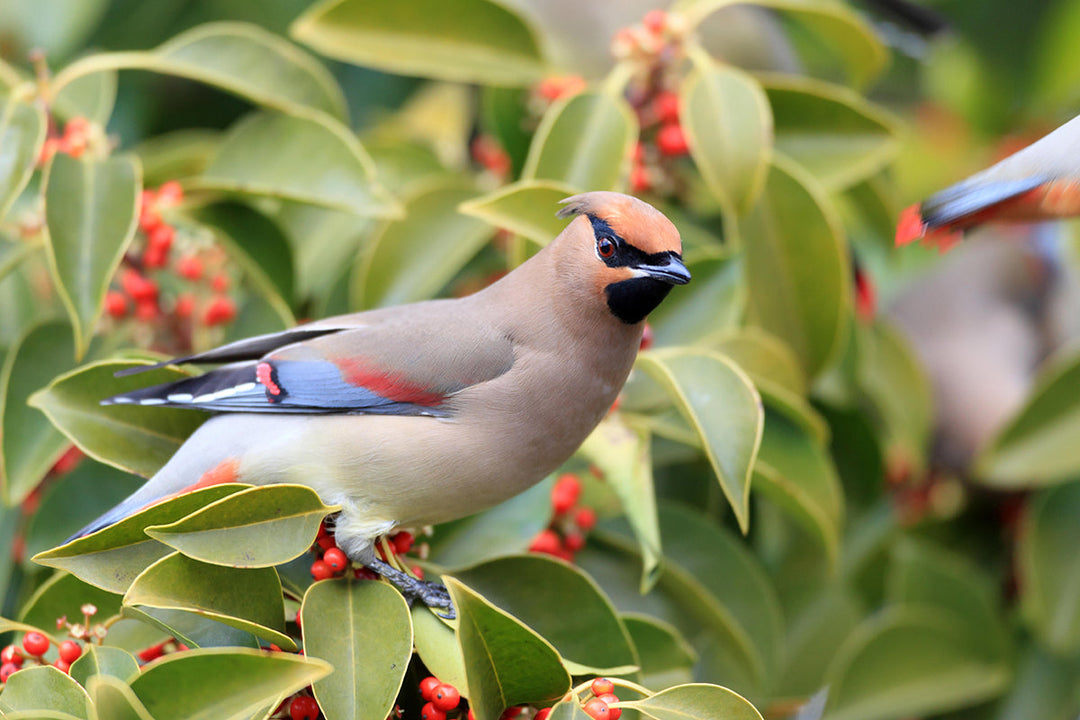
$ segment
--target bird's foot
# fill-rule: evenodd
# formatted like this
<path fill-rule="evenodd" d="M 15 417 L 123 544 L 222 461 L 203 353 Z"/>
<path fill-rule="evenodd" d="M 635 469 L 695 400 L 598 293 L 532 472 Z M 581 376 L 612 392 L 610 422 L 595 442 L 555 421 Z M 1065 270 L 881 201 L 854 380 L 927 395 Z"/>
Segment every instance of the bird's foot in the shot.
<path fill-rule="evenodd" d="M 442 617 L 449 620 L 455 619 L 456 615 L 449 593 L 445 586 L 440 583 L 420 580 L 378 559 L 374 559 L 365 563 L 369 568 L 392 583 L 405 597 L 410 604 L 417 600 L 436 611 Z"/>

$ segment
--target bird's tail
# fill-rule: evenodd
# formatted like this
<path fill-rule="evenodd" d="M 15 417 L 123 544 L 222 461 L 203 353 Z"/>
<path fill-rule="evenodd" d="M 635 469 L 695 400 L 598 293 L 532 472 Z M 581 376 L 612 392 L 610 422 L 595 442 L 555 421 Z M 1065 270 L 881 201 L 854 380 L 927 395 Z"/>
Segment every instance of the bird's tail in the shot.
<path fill-rule="evenodd" d="M 66 544 L 75 540 L 103 529 L 112 525 L 146 506 L 148 502 L 137 496 L 141 493 L 136 492 L 100 516 L 66 539 L 62 544 Z"/>

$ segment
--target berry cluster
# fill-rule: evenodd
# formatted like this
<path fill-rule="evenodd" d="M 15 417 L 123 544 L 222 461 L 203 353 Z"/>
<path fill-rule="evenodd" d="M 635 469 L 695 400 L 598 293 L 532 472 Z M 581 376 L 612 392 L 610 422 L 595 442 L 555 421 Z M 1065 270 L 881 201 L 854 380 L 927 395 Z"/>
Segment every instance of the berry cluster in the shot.
<path fill-rule="evenodd" d="M 329 579 L 342 576 L 353 565 L 344 552 L 337 546 L 334 534 L 330 526 L 324 521 L 320 526 L 317 537 L 312 549 L 317 556 L 310 569 L 311 575 L 316 581 Z M 413 549 L 415 538 L 411 532 L 400 531 L 384 539 L 376 548 L 377 553 L 382 560 L 389 561 L 388 555 L 401 556 L 407 554 Z M 377 579 L 377 575 L 367 568 L 358 566 L 353 569 L 354 575 L 357 579 Z M 418 566 L 414 566 L 409 569 L 418 579 L 423 579 L 423 570 Z M 423 544 L 422 549 L 428 547 Z M 296 621 L 299 623 L 299 614 Z"/>
<path fill-rule="evenodd" d="M 0 653 L 0 684 L 6 683 L 9 677 L 22 668 L 27 659 L 34 665 L 50 665 L 65 673 L 69 672 L 70 666 L 83 654 L 83 646 L 75 640 L 65 640 L 57 643 L 57 657 L 51 664 L 43 658 L 53 645 L 53 641 L 41 632 L 33 631 L 25 633 L 21 642 L 21 647 L 13 644 L 5 647 Z"/>
<path fill-rule="evenodd" d="M 606 678 L 598 678 L 593 680 L 590 687 L 593 697 L 585 702 L 583 708 L 585 713 L 596 720 L 617 720 L 621 715 L 621 709 L 610 706 L 620 701 L 614 693 L 615 687 L 613 682 Z"/>
<path fill-rule="evenodd" d="M 551 498 L 553 517 L 550 524 L 533 539 L 529 547 L 530 552 L 549 554 L 573 563 L 574 554 L 584 548 L 587 533 L 595 527 L 597 520 L 596 512 L 591 507 L 578 507 L 582 489 L 581 479 L 576 475 L 567 472 L 559 477 L 552 489 Z"/>
<path fill-rule="evenodd" d="M 178 641 L 174 638 L 169 638 L 165 640 L 150 646 L 136 653 L 137 656 L 142 663 L 148 663 L 170 653 L 175 652 L 185 651 L 189 649 L 186 645 Z"/>
<path fill-rule="evenodd" d="M 47 136 L 42 146 L 38 160 L 39 167 L 46 165 L 56 153 L 62 153 L 77 158 L 81 157 L 85 152 L 105 146 L 106 139 L 102 128 L 83 117 L 77 116 L 68 120 L 65 124 L 62 133 L 58 132 L 55 124 L 51 122 Z"/>
<path fill-rule="evenodd" d="M 447 714 L 458 708 L 461 698 L 459 691 L 452 685 L 442 682 L 433 676 L 428 676 L 420 682 L 419 687 L 422 698 L 427 701 L 421 711 L 421 720 L 446 720 Z M 473 713 L 469 710 L 470 719 Z"/>

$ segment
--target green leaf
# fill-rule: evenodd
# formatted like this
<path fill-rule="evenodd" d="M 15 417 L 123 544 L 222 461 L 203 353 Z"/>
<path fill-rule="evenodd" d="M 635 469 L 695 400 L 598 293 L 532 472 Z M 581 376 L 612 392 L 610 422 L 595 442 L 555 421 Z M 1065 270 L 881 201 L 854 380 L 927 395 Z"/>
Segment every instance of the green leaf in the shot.
<path fill-rule="evenodd" d="M 720 686 L 700 683 L 694 683 L 672 687 L 640 700 L 621 702 L 618 707 L 635 708 L 658 720 L 685 720 L 691 718 L 695 720 L 761 720 L 762 716 L 749 701 L 731 690 Z"/>
<path fill-rule="evenodd" d="M 860 87 L 865 86 L 879 74 L 888 60 L 888 51 L 869 24 L 849 6 L 830 0 L 807 2 L 803 0 L 752 0 L 752 5 L 773 9 L 802 25 L 819 38 L 823 48 L 840 56 L 853 83 Z M 669 11 L 684 14 L 688 25 L 695 26 L 718 9 L 740 3 L 744 0 L 679 0 Z"/>
<path fill-rule="evenodd" d="M 545 703 L 563 695 L 570 688 L 570 677 L 564 668 L 557 652 L 548 642 L 510 615 L 491 604 L 481 596 L 453 578 L 446 576 L 445 581 L 458 615 L 457 635 L 464 656 L 470 705 L 479 720 L 496 720 L 508 706 L 530 703 Z"/>
<path fill-rule="evenodd" d="M 830 190 L 845 189 L 874 176 L 896 158 L 899 148 L 897 123 L 882 109 L 852 90 L 809 78 L 790 75 L 772 75 L 760 79 L 771 105 L 775 126 L 775 145 L 777 149 L 798 163 Z"/>
<path fill-rule="evenodd" d="M 30 180 L 37 163 L 42 145 L 46 137 L 47 123 L 44 112 L 40 107 L 8 98 L 0 110 L 0 221 L 4 218 L 14 202 Z"/>
<path fill-rule="evenodd" d="M 204 128 L 186 128 L 155 135 L 140 142 L 133 149 L 140 159 L 143 170 L 144 187 L 153 187 L 173 179 L 187 178 L 201 174 L 216 153 L 222 133 Z"/>
<path fill-rule="evenodd" d="M 695 68 L 680 87 L 680 120 L 685 131 L 691 155 L 707 186 L 723 205 L 744 213 L 753 205 L 763 188 L 768 174 L 773 138 L 773 119 L 765 93 L 755 79 L 731 65 L 718 65 L 695 54 Z"/>
<path fill-rule="evenodd" d="M 371 240 L 370 250 L 357 266 L 350 291 L 353 307 L 364 309 L 397 305 L 431 298 L 444 288 L 476 254 L 491 235 L 491 229 L 484 221 L 458 213 L 459 205 L 477 195 L 470 185 L 458 178 L 445 178 L 423 183 L 405 201 L 406 213 L 404 219 L 388 222 Z"/>
<path fill-rule="evenodd" d="M 1080 663 L 1076 657 L 1060 658 L 1030 640 L 1016 662 L 1015 679 L 1002 698 L 998 701 L 996 711 L 990 716 L 995 720 L 1018 720 L 1024 718 L 1038 718 L 1042 720 L 1073 720 L 1076 712 L 1076 679 L 1080 674 Z"/>
<path fill-rule="evenodd" d="M 261 647 L 258 640 L 252 633 L 194 613 L 180 610 L 170 610 L 146 607 L 123 606 L 121 615 L 125 618 L 135 622 L 151 631 L 156 631 L 166 638 L 171 637 L 191 648 L 222 647 L 237 647 L 256 648 Z"/>
<path fill-rule="evenodd" d="M 279 578 L 274 568 L 242 569 L 202 563 L 176 552 L 155 562 L 135 578 L 124 597 L 124 605 L 191 612 L 248 632 L 286 649 L 295 649 L 295 643 L 284 631 L 284 607 Z"/>
<path fill-rule="evenodd" d="M 1025 532 L 1020 535 L 1017 558 L 1018 562 L 1021 608 L 1023 617 L 1045 646 L 1061 655 L 1075 653 L 1080 647 L 1080 557 L 1073 551 L 1080 540 L 1080 528 L 1075 520 L 1080 509 L 1080 483 L 1074 482 L 1042 490 L 1033 497 L 1025 524 Z"/>
<path fill-rule="evenodd" d="M 513 86 L 527 85 L 540 78 L 543 72 L 543 59 L 538 38 L 523 16 L 500 4 L 486 0 L 461 0 L 451 5 L 435 0 L 410 0 L 388 3 L 371 0 L 324 0 L 306 11 L 291 27 L 290 34 L 298 40 L 333 58 L 394 73 L 486 85 Z"/>
<path fill-rule="evenodd" d="M 120 596 L 87 584 L 72 575 L 62 572 L 56 572 L 38 588 L 22 607 L 19 618 L 22 622 L 38 627 L 55 628 L 58 619 L 66 617 L 72 622 L 81 622 L 83 615 L 81 608 L 86 603 L 94 605 L 98 610 L 92 622 L 100 622 L 120 612 Z"/>
<path fill-rule="evenodd" d="M 83 654 L 70 666 L 70 673 L 71 677 L 89 689 L 88 681 L 92 678 L 103 675 L 126 682 L 134 678 L 139 673 L 139 665 L 134 656 L 125 650 L 115 647 L 89 644 L 84 647 Z"/>
<path fill-rule="evenodd" d="M 558 181 L 583 190 L 614 190 L 618 188 L 628 166 L 632 145 L 637 140 L 638 124 L 632 109 L 622 97 L 602 92 L 584 92 L 553 104 L 543 117 L 533 139 L 522 175 L 525 180 L 544 179 Z"/>
<path fill-rule="evenodd" d="M 145 706 L 141 703 L 130 687 L 123 681 L 109 675 L 95 675 L 85 684 L 92 700 L 94 712 L 99 720 L 153 720 Z"/>
<path fill-rule="evenodd" d="M 294 272 L 291 249 L 281 227 L 262 213 L 244 204 L 226 202 L 205 206 L 195 211 L 194 216 L 198 221 L 211 227 L 216 237 L 228 250 L 230 255 L 244 271 L 253 286 L 288 326 L 297 324 L 289 306 L 294 300 Z"/>
<path fill-rule="evenodd" d="M 172 552 L 170 548 L 148 537 L 144 531 L 147 526 L 165 524 L 179 519 L 220 498 L 250 486 L 235 484 L 221 484 L 198 489 L 152 505 L 106 528 L 34 557 L 33 561 L 39 564 L 66 570 L 86 582 L 114 593 L 125 593 L 138 574 L 151 564 Z"/>
<path fill-rule="evenodd" d="M 1008 680 L 1008 669 L 998 664 L 985 661 L 956 627 L 952 615 L 923 607 L 898 606 L 889 608 L 865 620 L 846 640 L 831 664 L 827 676 L 830 693 L 827 716 L 830 720 L 882 720 L 924 715 L 933 715 L 988 699 L 1001 692 Z"/>
<path fill-rule="evenodd" d="M 746 375 L 723 356 L 711 351 L 685 348 L 649 351 L 639 355 L 636 366 L 665 388 L 682 414 L 697 433 L 714 472 L 742 530 L 746 532 L 749 522 L 749 494 L 751 471 L 761 441 L 763 422 L 763 412 L 760 398 Z"/>
<path fill-rule="evenodd" d="M 223 140 L 210 164 L 197 181 L 197 186 L 249 195 L 291 200 L 333 209 L 348 211 L 362 216 L 393 217 L 399 213 L 399 206 L 374 179 L 375 167 L 370 157 L 353 134 L 346 127 L 326 116 L 299 110 L 288 113 L 261 111 L 250 114 L 235 124 Z M 266 152 L 271 146 L 276 152 Z"/>
<path fill-rule="evenodd" d="M 822 543 L 831 568 L 838 562 L 844 518 L 844 495 L 837 472 L 823 444 L 782 413 L 767 411 L 762 440 L 755 469 L 755 488 L 763 492 Z"/>
<path fill-rule="evenodd" d="M 418 655 L 432 675 L 456 688 L 463 689 L 467 687 L 464 660 L 453 627 L 435 615 L 433 611 L 420 603 L 415 603 L 410 611 L 414 634 L 413 641 Z"/>
<path fill-rule="evenodd" d="M 1031 487 L 1061 482 L 1075 478 L 1080 470 L 1080 448 L 1075 440 L 1080 429 L 1080 354 L 1072 354 L 1047 368 L 1041 373 L 1025 404 L 985 447 L 979 454 L 975 462 L 976 475 L 983 484 L 1001 488 Z"/>
<path fill-rule="evenodd" d="M 41 246 L 36 243 L 21 241 L 12 241 L 0 236 L 0 280 L 18 267 L 20 263 Z"/>
<path fill-rule="evenodd" d="M 18 622 L 0 617 L 0 633 L 5 633 L 16 632 L 20 633 L 33 632 L 41 632 L 50 637 L 55 643 L 58 639 L 53 634 L 39 627 Z M 55 628 L 54 623 L 50 627 Z"/>
<path fill-rule="evenodd" d="M 831 584 L 809 598 L 802 598 L 798 608 L 793 608 L 786 613 L 787 626 L 784 661 L 775 686 L 775 695 L 781 697 L 809 697 L 824 686 L 828 664 L 845 639 L 865 616 L 866 612 L 853 591 L 839 584 Z"/>
<path fill-rule="evenodd" d="M 334 719 L 384 720 L 392 709 L 410 660 L 413 641 L 413 629 L 408 607 L 402 595 L 394 588 L 384 583 L 372 581 L 333 580 L 314 583 L 307 591 L 301 608 L 305 653 L 310 657 L 323 659 L 334 666 L 334 672 L 314 684 L 314 694 L 326 716 Z"/>
<path fill-rule="evenodd" d="M 170 367 L 122 377 L 114 377 L 115 372 L 146 364 L 150 361 L 105 360 L 88 364 L 53 379 L 51 383 L 30 398 L 30 404 L 44 413 L 52 423 L 86 453 L 95 459 L 123 470 L 150 477 L 167 462 L 183 443 L 208 417 L 203 413 L 133 405 L 100 405 L 100 400 L 153 384 L 169 382 L 188 377 L 189 373 Z"/>
<path fill-rule="evenodd" d="M 630 635 L 641 662 L 641 684 L 650 689 L 657 690 L 690 681 L 692 677 L 691 670 L 697 660 L 697 653 L 677 629 L 671 624 L 647 615 L 635 613 L 623 613 L 621 618 Z"/>
<path fill-rule="evenodd" d="M 216 720 L 242 717 L 264 707 L 279 697 L 289 695 L 330 673 L 333 667 L 320 660 L 284 653 L 228 648 L 195 650 L 172 654 L 149 665 L 131 684 L 132 689 L 156 720 Z"/>
<path fill-rule="evenodd" d="M 760 329 L 751 326 L 737 329 L 717 338 L 714 346 L 734 361 L 748 374 L 759 389 L 763 384 L 799 396 L 805 395 L 807 391 L 807 380 L 797 358 L 790 347 L 774 336 Z"/>
<path fill-rule="evenodd" d="M 45 415 L 27 405 L 27 400 L 34 391 L 46 385 L 57 375 L 68 370 L 74 362 L 74 344 L 68 323 L 48 322 L 28 329 L 6 353 L 0 377 L 0 478 L 2 482 L 3 500 L 8 505 L 18 504 L 33 490 L 63 452 L 68 444 L 66 438 L 52 426 Z"/>
<path fill-rule="evenodd" d="M 297 202 L 283 201 L 274 218 L 284 232 L 290 244 L 296 275 L 294 294 L 298 300 L 314 299 L 324 301 L 332 293 L 336 280 L 341 278 L 354 263 L 362 243 L 366 242 L 375 224 L 375 220 L 350 213 Z"/>
<path fill-rule="evenodd" d="M 105 293 L 136 230 L 138 200 L 141 187 L 141 171 L 136 161 L 127 157 L 113 157 L 99 161 L 86 157 L 77 159 L 65 153 L 56 153 L 50 165 L 45 195 L 48 238 L 46 245 L 50 268 L 61 298 L 70 316 L 75 337 L 76 353 L 80 359 L 85 353 L 95 325 L 103 309 Z"/>
<path fill-rule="evenodd" d="M 815 377 L 835 359 L 842 346 L 851 309 L 850 264 L 840 225 L 823 193 L 814 181 L 792 163 L 778 156 L 774 161 L 762 198 L 743 224 L 744 251 L 750 294 L 750 313 L 754 322 L 792 346 L 809 378 Z"/>
<path fill-rule="evenodd" d="M 627 632 L 610 601 L 592 579 L 573 566 L 541 555 L 530 554 L 496 559 L 470 568 L 454 572 L 454 576 L 492 604 L 524 623 L 551 644 L 566 661 L 589 667 L 596 675 L 620 666 L 636 666 L 640 663 Z M 568 606 L 574 609 L 571 614 L 564 611 Z"/>
<path fill-rule="evenodd" d="M 80 77 L 61 87 L 53 98 L 52 107 L 53 113 L 69 120 L 75 117 L 82 117 L 102 126 L 107 124 L 112 114 L 116 99 L 118 79 L 115 71 L 106 71 Z"/>
<path fill-rule="evenodd" d="M 618 497 L 627 518 L 640 545 L 643 562 L 641 590 L 644 594 L 652 588 L 659 576 L 662 553 L 653 480 L 649 432 L 632 428 L 618 418 L 609 415 L 589 435 L 578 452 L 599 469 Z"/>
<path fill-rule="evenodd" d="M 7 712 L 29 711 L 33 710 L 66 713 L 85 720 L 89 717 L 88 707 L 89 697 L 84 689 L 72 678 L 54 667 L 46 665 L 42 666 L 26 667 L 9 677 L 0 699 L 0 711 Z"/>
<path fill-rule="evenodd" d="M 285 563 L 307 552 L 314 541 L 322 518 L 339 508 L 325 506 L 315 492 L 306 486 L 276 484 L 249 488 L 223 498 L 171 524 L 147 527 L 146 534 L 191 558 L 212 564 L 246 568 L 263 568 Z"/>
<path fill-rule="evenodd" d="M 66 85 L 87 75 L 111 70 L 136 69 L 183 77 L 212 85 L 258 104 L 287 111 L 299 108 L 310 108 L 343 120 L 348 117 L 343 94 L 328 70 L 311 56 L 274 34 L 252 24 L 233 22 L 205 23 L 178 35 L 152 51 L 105 53 L 90 55 L 69 65 L 54 79 L 53 88 L 62 90 Z"/>
<path fill-rule="evenodd" d="M 523 236 L 543 246 L 564 230 L 567 224 L 566 219 L 556 217 L 559 202 L 578 192 L 574 188 L 560 182 L 539 180 L 523 180 L 503 187 L 490 193 L 464 202 L 459 208 L 461 213 L 481 219 L 499 228 L 503 228 Z"/>
<path fill-rule="evenodd" d="M 747 296 L 744 266 L 737 256 L 688 260 L 687 265 L 693 275 L 693 288 L 691 292 L 670 294 L 659 307 L 650 314 L 648 322 L 653 327 L 655 346 L 686 345 L 707 345 L 716 337 L 727 334 L 742 322 Z"/>

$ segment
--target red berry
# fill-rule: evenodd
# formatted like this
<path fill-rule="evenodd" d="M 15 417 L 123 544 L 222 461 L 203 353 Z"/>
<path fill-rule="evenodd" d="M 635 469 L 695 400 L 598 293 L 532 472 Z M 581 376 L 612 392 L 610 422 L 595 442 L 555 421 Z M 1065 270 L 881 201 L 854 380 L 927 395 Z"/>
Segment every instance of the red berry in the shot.
<path fill-rule="evenodd" d="M 450 684 L 443 683 L 435 688 L 431 702 L 433 703 L 436 708 L 442 711 L 448 711 L 456 708 L 460 701 L 460 695 L 458 690 Z"/>
<path fill-rule="evenodd" d="M 175 235 L 175 229 L 170 225 L 164 223 L 154 228 L 148 235 L 148 246 L 154 248 L 161 248 L 163 252 L 167 252 L 171 248 Z"/>
<path fill-rule="evenodd" d="M 316 581 L 328 579 L 333 577 L 334 573 L 333 569 L 325 562 L 321 560 L 317 560 L 312 563 L 310 570 L 312 576 Z"/>
<path fill-rule="evenodd" d="M 330 567 L 332 571 L 337 572 L 344 570 L 348 563 L 348 559 L 343 551 L 336 547 L 331 547 L 324 552 L 322 560 Z"/>
<path fill-rule="evenodd" d="M 177 263 L 176 269 L 178 274 L 186 279 L 193 281 L 197 281 L 202 277 L 204 270 L 202 261 L 196 255 L 186 255 L 180 259 Z"/>
<path fill-rule="evenodd" d="M 354 576 L 356 579 L 377 580 L 379 576 L 375 572 L 368 568 L 364 567 L 358 567 L 354 569 Z"/>
<path fill-rule="evenodd" d="M 655 9 L 646 13 L 642 20 L 642 24 L 650 33 L 659 34 L 664 30 L 667 23 L 667 13 L 663 10 Z"/>
<path fill-rule="evenodd" d="M 44 142 L 39 155 L 38 161 L 39 165 L 44 165 L 61 149 L 61 141 L 59 138 L 49 137 Z"/>
<path fill-rule="evenodd" d="M 5 683 L 12 674 L 20 669 L 19 665 L 12 662 L 4 662 L 0 668 L 0 684 Z"/>
<path fill-rule="evenodd" d="M 122 275 L 121 280 L 121 284 L 125 292 L 133 298 L 136 302 L 152 300 L 156 300 L 158 293 L 158 289 L 156 283 L 140 274 L 138 271 L 128 268 Z"/>
<path fill-rule="evenodd" d="M 631 157 L 636 164 L 640 164 L 644 162 L 645 158 L 645 149 L 643 144 L 639 141 L 634 144 Z"/>
<path fill-rule="evenodd" d="M 533 540 L 529 547 L 530 552 L 542 553 L 553 555 L 557 555 L 561 549 L 561 542 L 559 537 L 552 529 L 545 529 L 538 534 Z"/>
<path fill-rule="evenodd" d="M 512 706 L 505 709 L 500 716 L 500 720 L 513 720 L 521 714 L 523 708 L 519 706 Z"/>
<path fill-rule="evenodd" d="M 664 124 L 677 123 L 679 118 L 679 99 L 676 93 L 669 91 L 659 92 L 653 102 L 653 110 L 658 120 Z"/>
<path fill-rule="evenodd" d="M 643 331 L 639 347 L 640 350 L 647 350 L 653 345 L 654 339 L 654 334 L 650 324 L 645 323 L 643 327 Z"/>
<path fill-rule="evenodd" d="M 424 570 L 419 566 L 415 565 L 410 568 L 413 575 L 417 577 L 418 579 L 423 580 L 424 578 Z"/>
<path fill-rule="evenodd" d="M 314 720 L 319 717 L 319 707 L 314 698 L 307 696 L 298 696 L 293 698 L 289 708 L 289 713 L 291 720 Z"/>
<path fill-rule="evenodd" d="M 228 297 L 220 296 L 215 298 L 206 309 L 203 318 L 203 322 L 208 326 L 213 326 L 230 322 L 236 317 L 236 306 Z"/>
<path fill-rule="evenodd" d="M 597 514 L 592 508 L 586 507 L 579 509 L 575 516 L 575 523 L 582 531 L 587 532 L 593 529 L 597 522 Z"/>
<path fill-rule="evenodd" d="M 576 505 L 581 494 L 581 484 L 579 478 L 570 472 L 559 477 L 552 490 L 552 503 L 554 512 L 560 515 L 566 513 Z"/>
<path fill-rule="evenodd" d="M 414 536 L 408 532 L 403 531 L 395 534 L 391 539 L 396 553 L 399 554 L 404 554 L 410 551 L 414 543 Z"/>
<path fill-rule="evenodd" d="M 70 663 L 58 658 L 52 665 L 59 670 L 64 673 L 68 673 L 70 669 Z"/>
<path fill-rule="evenodd" d="M 40 632 L 33 631 L 26 634 L 23 639 L 22 644 L 23 648 L 29 656 L 39 657 L 45 654 L 48 650 L 51 644 L 48 638 Z"/>
<path fill-rule="evenodd" d="M 632 192 L 637 193 L 641 193 L 649 191 L 652 187 L 652 180 L 648 170 L 643 164 L 635 164 L 631 171 L 630 178 L 630 184 Z"/>
<path fill-rule="evenodd" d="M 621 708 L 617 708 L 609 707 L 613 704 L 620 701 L 614 693 L 606 693 L 597 697 L 599 699 L 609 706 L 608 715 L 609 720 L 617 720 L 621 715 Z"/>
<path fill-rule="evenodd" d="M 141 196 L 139 211 L 139 227 L 144 233 L 148 233 L 161 224 L 162 220 L 160 213 L 157 207 L 157 200 L 156 195 L 153 191 L 147 190 L 143 190 Z"/>
<path fill-rule="evenodd" d="M 121 319 L 126 316 L 128 309 L 128 305 L 126 297 L 122 293 L 115 291 L 108 291 L 105 297 L 105 309 L 109 316 L 115 319 Z"/>
<path fill-rule="evenodd" d="M 317 543 L 321 550 L 325 552 L 325 551 L 336 547 L 336 539 L 332 536 L 325 536 L 317 539 Z"/>
<path fill-rule="evenodd" d="M 564 542 L 565 549 L 570 552 L 576 552 L 585 547 L 585 539 L 581 534 L 575 533 L 571 533 L 566 535 Z"/>
<path fill-rule="evenodd" d="M 179 318 L 185 319 L 191 316 L 194 310 L 195 304 L 195 299 L 190 293 L 183 293 L 177 296 L 174 307 L 174 313 Z"/>
<path fill-rule="evenodd" d="M 427 702 L 423 707 L 421 711 L 421 720 L 445 720 L 446 716 L 445 712 L 439 709 L 431 702 Z"/>
<path fill-rule="evenodd" d="M 610 710 L 607 704 L 598 698 L 593 698 L 586 703 L 583 709 L 585 713 L 596 720 L 607 720 L 610 716 Z"/>
<path fill-rule="evenodd" d="M 88 131 L 90 127 L 89 121 L 84 117 L 76 116 L 67 121 L 64 128 L 64 135 L 85 135 Z"/>
<path fill-rule="evenodd" d="M 151 246 L 146 248 L 142 258 L 144 266 L 148 269 L 157 269 L 165 267 L 167 263 L 167 253 L 157 246 Z"/>
<path fill-rule="evenodd" d="M 686 154 L 688 151 L 688 143 L 680 123 L 668 123 L 661 127 L 656 136 L 656 143 L 660 153 L 666 156 L 677 156 Z"/>
<path fill-rule="evenodd" d="M 217 293 L 224 293 L 229 289 L 230 283 L 229 277 L 223 273 L 219 273 L 211 279 L 211 288 Z"/>
<path fill-rule="evenodd" d="M 11 663 L 19 667 L 24 663 L 25 658 L 15 645 L 7 645 L 0 653 L 0 663 L 5 664 Z"/>
<path fill-rule="evenodd" d="M 614 684 L 609 678 L 596 678 L 591 684 L 590 689 L 595 696 L 599 696 L 611 693 L 613 693 L 615 688 Z"/>
<path fill-rule="evenodd" d="M 149 647 L 137 653 L 138 658 L 143 662 L 147 663 L 163 656 L 164 654 L 164 647 L 167 641 Z"/>
<path fill-rule="evenodd" d="M 137 301 L 134 315 L 136 319 L 145 322 L 150 322 L 156 319 L 159 313 L 159 309 L 156 300 Z"/>
<path fill-rule="evenodd" d="M 534 717 L 534 720 L 547 720 L 547 719 L 551 712 L 551 708 L 543 708 L 538 711 Z"/>
<path fill-rule="evenodd" d="M 165 206 L 174 206 L 180 203 L 183 198 L 183 190 L 179 182 L 174 180 L 163 183 L 158 189 L 157 194 L 158 203 Z"/>
<path fill-rule="evenodd" d="M 59 657 L 64 661 L 70 664 L 79 658 L 82 654 L 82 647 L 76 642 L 72 640 L 65 640 L 59 644 Z"/>
<path fill-rule="evenodd" d="M 422 698 L 429 701 L 433 700 L 435 689 L 443 683 L 433 676 L 428 676 L 421 680 L 419 684 L 419 688 Z"/>

